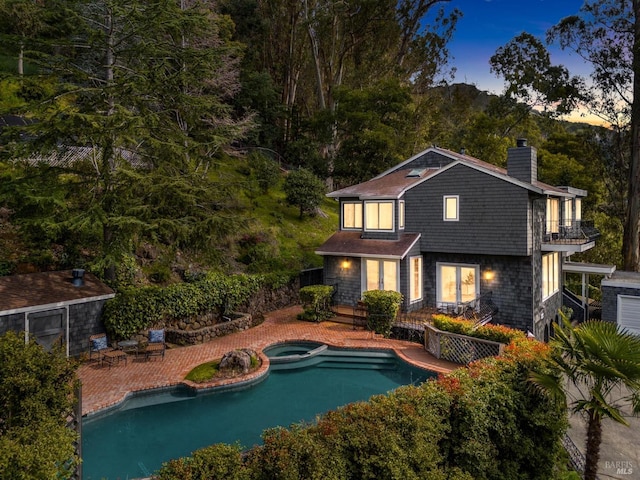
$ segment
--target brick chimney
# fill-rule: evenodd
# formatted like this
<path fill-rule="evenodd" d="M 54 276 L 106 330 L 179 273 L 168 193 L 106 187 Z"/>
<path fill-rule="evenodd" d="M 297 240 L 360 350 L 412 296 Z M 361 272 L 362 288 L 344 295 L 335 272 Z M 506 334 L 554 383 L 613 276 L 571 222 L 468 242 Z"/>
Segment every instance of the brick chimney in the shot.
<path fill-rule="evenodd" d="M 532 183 L 537 180 L 537 150 L 533 147 L 527 146 L 527 140 L 520 137 L 517 141 L 517 147 L 508 149 L 507 158 L 507 171 L 508 175 L 527 183 Z"/>

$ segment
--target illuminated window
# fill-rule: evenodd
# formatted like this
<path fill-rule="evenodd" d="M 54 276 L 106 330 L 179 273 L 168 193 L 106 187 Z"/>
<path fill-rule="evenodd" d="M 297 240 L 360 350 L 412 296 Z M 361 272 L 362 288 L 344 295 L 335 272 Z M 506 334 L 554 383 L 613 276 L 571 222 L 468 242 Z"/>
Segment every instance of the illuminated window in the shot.
<path fill-rule="evenodd" d="M 363 282 L 365 290 L 385 290 L 398 291 L 398 262 L 393 260 L 366 259 L 364 273 L 365 277 Z"/>
<path fill-rule="evenodd" d="M 543 301 L 559 291 L 559 256 L 558 252 L 554 252 L 542 256 L 542 293 Z"/>
<path fill-rule="evenodd" d="M 575 201 L 575 213 L 574 217 L 577 222 L 581 221 L 581 200 L 580 198 L 576 198 Z"/>
<path fill-rule="evenodd" d="M 404 229 L 405 225 L 405 203 L 402 199 L 399 203 L 399 219 L 398 223 L 399 225 L 399 229 Z"/>
<path fill-rule="evenodd" d="M 559 202 L 557 198 L 547 198 L 546 219 L 546 233 L 559 233 Z"/>
<path fill-rule="evenodd" d="M 459 221 L 459 196 L 443 196 L 443 208 L 444 212 L 443 219 L 446 221 Z"/>
<path fill-rule="evenodd" d="M 365 229 L 368 230 L 391 231 L 394 229 L 394 223 L 393 219 L 394 215 L 394 202 L 390 201 L 385 201 L 383 202 L 365 202 Z"/>
<path fill-rule="evenodd" d="M 410 302 L 418 301 L 422 299 L 422 293 L 423 289 L 422 284 L 422 256 L 416 256 L 414 257 L 410 257 L 409 261 L 410 265 L 410 283 L 409 292 Z"/>
<path fill-rule="evenodd" d="M 344 202 L 343 204 L 342 221 L 343 225 L 342 226 L 343 229 L 362 229 L 362 202 Z"/>
<path fill-rule="evenodd" d="M 564 226 L 570 227 L 572 225 L 573 215 L 573 200 L 569 198 L 570 199 L 565 199 L 564 204 Z"/>
<path fill-rule="evenodd" d="M 439 305 L 453 305 L 470 302 L 476 299 L 479 291 L 479 266 L 475 265 L 451 264 L 443 264 L 437 263 L 437 301 Z"/>

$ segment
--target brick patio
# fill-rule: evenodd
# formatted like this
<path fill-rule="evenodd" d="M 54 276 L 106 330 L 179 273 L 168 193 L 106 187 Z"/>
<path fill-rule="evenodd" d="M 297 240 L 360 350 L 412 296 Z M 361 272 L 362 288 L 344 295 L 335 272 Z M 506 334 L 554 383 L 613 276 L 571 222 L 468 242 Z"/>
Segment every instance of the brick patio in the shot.
<path fill-rule="evenodd" d="M 182 383 L 189 384 L 183 379 L 193 368 L 205 362 L 217 359 L 233 349 L 250 348 L 260 352 L 263 361 L 261 367 L 248 378 L 255 378 L 267 372 L 269 364 L 268 359 L 261 353 L 262 349 L 274 343 L 289 340 L 306 340 L 322 342 L 332 346 L 354 348 L 380 348 L 393 349 L 399 356 L 411 364 L 438 372 L 447 372 L 458 365 L 436 359 L 425 351 L 421 345 L 406 341 L 390 340 L 372 336 L 371 332 L 360 329 L 354 330 L 350 323 L 331 322 L 313 323 L 296 320 L 296 315 L 302 310 L 297 306 L 266 314 L 264 323 L 245 331 L 218 338 L 205 344 L 167 349 L 164 359 L 152 359 L 148 361 L 130 356 L 127 363 L 115 364 L 111 369 L 96 362 L 87 362 L 79 368 L 79 377 L 82 382 L 82 415 L 92 414 L 101 409 L 115 405 L 124 400 L 129 393 L 139 391 L 174 386 Z M 199 388 L 226 384 L 240 379 L 218 381 Z"/>

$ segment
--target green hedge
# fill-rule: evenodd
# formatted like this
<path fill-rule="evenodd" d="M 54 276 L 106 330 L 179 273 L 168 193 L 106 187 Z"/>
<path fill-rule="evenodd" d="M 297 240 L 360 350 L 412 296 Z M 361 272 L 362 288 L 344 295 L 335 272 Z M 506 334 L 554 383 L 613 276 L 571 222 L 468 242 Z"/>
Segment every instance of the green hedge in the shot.
<path fill-rule="evenodd" d="M 390 336 L 392 326 L 396 318 L 403 300 L 403 296 L 399 292 L 382 290 L 371 290 L 363 292 L 363 302 L 367 308 L 367 315 L 368 327 L 377 333 L 382 335 L 387 338 Z"/>
<path fill-rule="evenodd" d="M 103 317 L 106 329 L 114 339 L 128 338 L 142 330 L 146 329 L 165 320 L 187 318 L 210 312 L 216 312 L 218 319 L 223 320 L 239 305 L 244 303 L 268 281 L 280 281 L 273 277 L 238 275 L 226 275 L 219 273 L 208 273 L 197 278 L 190 282 L 175 284 L 163 288 L 154 286 L 138 288 L 128 288 L 121 291 L 112 299 L 106 302 Z"/>
<path fill-rule="evenodd" d="M 210 464 L 200 464 L 196 473 L 189 458 L 202 458 L 202 454 L 171 462 L 167 465 L 189 465 L 189 471 L 175 469 L 171 475 L 168 466 L 163 467 L 161 480 L 224 478 L 254 480 L 395 479 L 474 480 L 554 480 L 566 478 L 566 456 L 561 446 L 561 440 L 567 427 L 567 412 L 565 407 L 551 401 L 527 383 L 530 371 L 544 368 L 543 358 L 549 354 L 548 346 L 536 341 L 519 338 L 507 347 L 502 357 L 483 360 L 418 386 L 402 387 L 387 395 L 374 396 L 369 401 L 351 404 L 321 416 L 314 425 L 294 425 L 288 429 L 279 427 L 265 431 L 262 445 L 249 450 L 244 461 L 239 464 L 237 454 L 210 456 Z M 209 473 L 215 466 L 225 477 L 214 476 Z"/>
<path fill-rule="evenodd" d="M 330 318 L 334 315 L 331 309 L 331 299 L 334 289 L 332 286 L 322 285 L 314 285 L 301 288 L 299 293 L 301 301 L 303 305 L 303 312 L 298 315 L 298 319 L 318 322 L 326 320 Z"/>
<path fill-rule="evenodd" d="M 434 315 L 432 319 L 434 327 L 440 330 L 444 331 L 502 343 L 507 344 L 515 340 L 525 338 L 525 334 L 522 331 L 499 325 L 493 325 L 489 324 L 475 328 L 473 322 L 468 320 L 462 320 L 450 317 L 446 315 Z"/>

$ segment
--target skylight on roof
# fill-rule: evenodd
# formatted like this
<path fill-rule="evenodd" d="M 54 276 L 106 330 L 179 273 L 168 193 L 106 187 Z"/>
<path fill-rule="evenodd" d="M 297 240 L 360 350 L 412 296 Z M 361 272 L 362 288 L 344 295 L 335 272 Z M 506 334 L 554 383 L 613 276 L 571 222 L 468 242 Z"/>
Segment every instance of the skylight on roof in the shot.
<path fill-rule="evenodd" d="M 407 177 L 420 177 L 425 173 L 426 169 L 427 168 L 414 168 L 416 169 L 412 169 L 407 175 Z"/>

